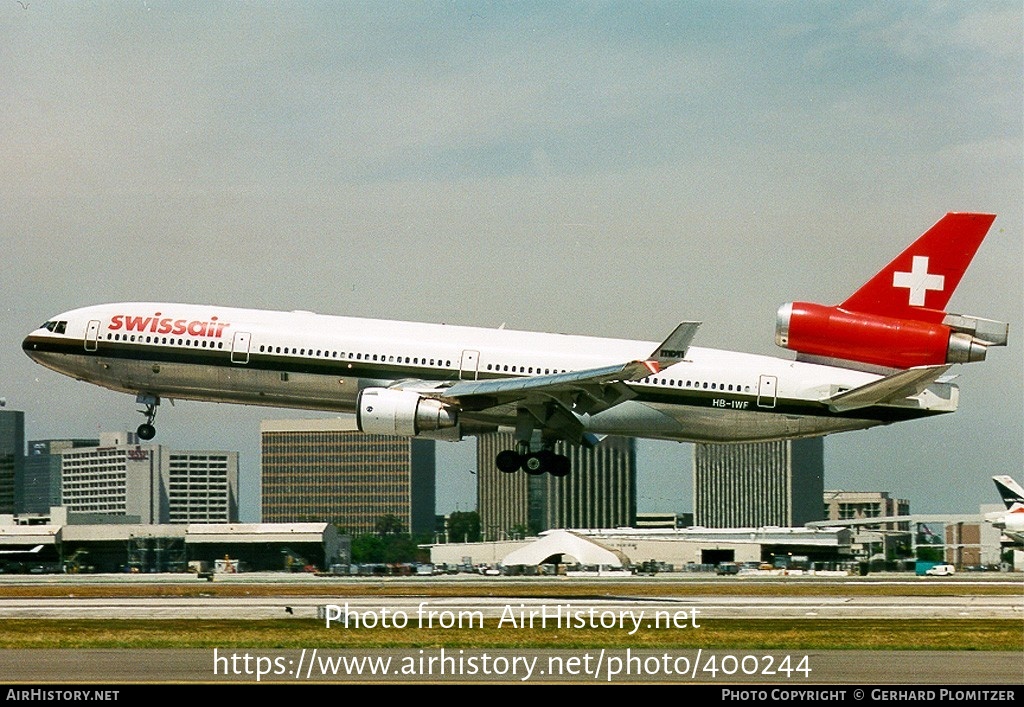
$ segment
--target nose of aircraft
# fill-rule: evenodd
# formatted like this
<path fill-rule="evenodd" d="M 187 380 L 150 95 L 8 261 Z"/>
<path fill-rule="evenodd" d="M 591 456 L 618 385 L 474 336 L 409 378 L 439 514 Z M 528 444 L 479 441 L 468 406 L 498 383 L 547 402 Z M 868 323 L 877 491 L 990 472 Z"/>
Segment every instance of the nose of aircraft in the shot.
<path fill-rule="evenodd" d="M 34 360 L 37 360 L 37 355 L 38 341 L 37 343 L 35 331 L 24 338 L 22 345 L 22 349 L 28 356 Z"/>
<path fill-rule="evenodd" d="M 46 339 L 52 336 L 58 323 L 57 321 L 48 321 L 28 334 L 24 339 L 22 343 L 22 349 L 29 357 L 38 362 L 40 361 L 45 348 Z"/>

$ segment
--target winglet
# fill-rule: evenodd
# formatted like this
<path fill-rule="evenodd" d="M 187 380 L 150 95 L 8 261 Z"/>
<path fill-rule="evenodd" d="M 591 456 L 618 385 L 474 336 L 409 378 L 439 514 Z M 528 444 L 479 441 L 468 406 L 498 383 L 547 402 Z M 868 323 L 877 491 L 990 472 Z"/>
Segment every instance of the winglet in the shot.
<path fill-rule="evenodd" d="M 657 363 L 662 369 L 684 360 L 688 349 L 699 327 L 702 322 L 681 322 L 673 331 L 652 353 L 649 358 Z"/>

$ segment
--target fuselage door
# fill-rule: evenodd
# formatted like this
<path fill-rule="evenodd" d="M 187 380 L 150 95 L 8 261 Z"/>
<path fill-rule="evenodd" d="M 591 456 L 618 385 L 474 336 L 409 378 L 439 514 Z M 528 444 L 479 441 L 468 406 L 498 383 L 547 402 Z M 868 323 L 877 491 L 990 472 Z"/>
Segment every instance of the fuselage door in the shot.
<path fill-rule="evenodd" d="M 476 380 L 478 376 L 479 352 L 471 350 L 463 350 L 460 365 L 460 379 L 465 380 Z"/>
<path fill-rule="evenodd" d="M 236 332 L 232 341 L 231 362 L 239 364 L 247 364 L 249 360 L 249 351 L 251 334 L 247 332 Z"/>
<path fill-rule="evenodd" d="M 776 407 L 777 385 L 777 376 L 761 375 L 759 380 L 757 404 L 759 407 L 772 408 Z"/>
<path fill-rule="evenodd" d="M 100 324 L 99 320 L 93 320 L 88 322 L 84 345 L 85 351 L 94 352 L 97 350 Z"/>

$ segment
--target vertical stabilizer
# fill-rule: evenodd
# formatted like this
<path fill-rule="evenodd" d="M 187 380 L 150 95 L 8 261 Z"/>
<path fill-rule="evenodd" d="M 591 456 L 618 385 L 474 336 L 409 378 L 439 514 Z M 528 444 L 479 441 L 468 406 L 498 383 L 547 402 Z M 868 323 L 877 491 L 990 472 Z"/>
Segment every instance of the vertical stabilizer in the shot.
<path fill-rule="evenodd" d="M 948 213 L 838 307 L 843 310 L 891 317 L 929 321 L 941 321 L 949 301 L 995 218 L 992 214 L 970 213 Z"/>

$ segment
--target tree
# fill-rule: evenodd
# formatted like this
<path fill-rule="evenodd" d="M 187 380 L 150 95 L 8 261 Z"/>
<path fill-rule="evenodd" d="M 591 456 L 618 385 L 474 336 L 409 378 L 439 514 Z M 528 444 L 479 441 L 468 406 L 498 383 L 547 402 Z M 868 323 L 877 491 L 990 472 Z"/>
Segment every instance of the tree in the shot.
<path fill-rule="evenodd" d="M 509 529 L 508 533 L 511 538 L 517 540 L 521 540 L 529 535 L 529 530 L 525 524 L 518 524 Z"/>
<path fill-rule="evenodd" d="M 390 535 L 399 535 L 405 532 L 404 522 L 399 517 L 393 514 L 388 514 L 378 518 L 375 524 L 375 530 L 378 535 L 382 537 Z"/>
<path fill-rule="evenodd" d="M 449 515 L 448 520 L 448 538 L 450 542 L 479 542 L 481 537 L 480 528 L 480 521 L 479 514 L 473 510 L 469 512 L 454 512 Z"/>
<path fill-rule="evenodd" d="M 351 546 L 351 550 L 352 562 L 356 564 L 381 563 L 385 561 L 385 541 L 382 537 L 372 534 L 360 534 L 352 537 Z"/>

